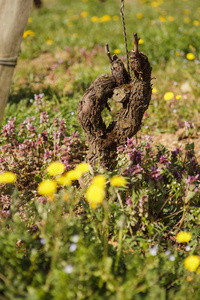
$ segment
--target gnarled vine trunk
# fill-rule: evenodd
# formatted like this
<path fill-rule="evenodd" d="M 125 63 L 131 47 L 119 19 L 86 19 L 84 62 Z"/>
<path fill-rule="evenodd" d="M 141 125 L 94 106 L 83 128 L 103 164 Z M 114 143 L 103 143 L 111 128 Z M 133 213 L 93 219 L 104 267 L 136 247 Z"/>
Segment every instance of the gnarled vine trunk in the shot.
<path fill-rule="evenodd" d="M 89 148 L 86 159 L 93 167 L 98 162 L 106 167 L 111 168 L 116 165 L 117 147 L 126 143 L 127 137 L 131 137 L 136 134 L 141 127 L 142 120 L 144 112 L 147 110 L 151 99 L 151 67 L 146 55 L 138 51 L 138 43 L 137 34 L 134 34 L 134 50 L 129 51 L 130 67 L 130 73 L 129 75 L 122 61 L 115 55 L 111 58 L 107 44 L 106 46 L 106 52 L 111 64 L 111 75 L 103 75 L 96 79 L 86 91 L 79 104 L 78 109 L 78 120 L 86 134 L 89 144 Z M 122 107 L 113 121 L 107 128 L 101 116 L 101 114 L 104 108 L 108 106 L 108 100 L 110 98 L 114 101 L 122 104 Z"/>

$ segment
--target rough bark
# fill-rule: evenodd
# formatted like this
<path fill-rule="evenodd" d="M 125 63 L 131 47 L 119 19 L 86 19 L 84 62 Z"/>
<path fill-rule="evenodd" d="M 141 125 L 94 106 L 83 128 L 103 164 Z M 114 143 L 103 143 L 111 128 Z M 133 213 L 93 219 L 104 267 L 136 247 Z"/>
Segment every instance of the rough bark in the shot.
<path fill-rule="evenodd" d="M 1 123 L 3 116 L 4 109 L 6 105 L 15 65 L 17 60 L 17 57 L 19 53 L 21 42 L 23 37 L 23 33 L 25 29 L 29 15 L 32 2 L 32 0 L 5 0 L 0 0 L 0 41 L 1 39 L 0 48 L 0 123 Z"/>
<path fill-rule="evenodd" d="M 143 115 L 149 105 L 151 98 L 151 67 L 146 55 L 138 51 L 138 42 L 137 35 L 134 35 L 134 49 L 129 52 L 131 74 L 129 75 L 124 66 L 123 62 L 115 55 L 111 59 L 108 47 L 106 44 L 106 51 L 109 61 L 111 64 L 111 75 L 103 75 L 96 79 L 86 91 L 79 104 L 77 117 L 79 122 L 86 134 L 89 145 L 89 149 L 87 155 L 87 160 L 91 165 L 95 167 L 96 163 L 100 163 L 108 168 L 113 168 L 116 163 L 117 147 L 126 143 L 127 137 L 131 137 L 136 134 L 141 127 Z M 116 102 L 121 103 L 122 107 L 113 121 L 107 128 L 102 118 L 101 114 L 104 108 L 108 106 L 108 99 L 110 98 Z"/>

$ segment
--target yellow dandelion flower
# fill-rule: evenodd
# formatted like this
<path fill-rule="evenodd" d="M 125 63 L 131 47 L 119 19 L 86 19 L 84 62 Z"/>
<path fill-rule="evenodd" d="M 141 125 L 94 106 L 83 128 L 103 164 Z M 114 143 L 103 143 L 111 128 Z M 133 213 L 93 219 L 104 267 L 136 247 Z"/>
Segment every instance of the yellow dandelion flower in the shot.
<path fill-rule="evenodd" d="M 139 45 L 144 43 L 144 40 L 140 38 L 138 43 Z"/>
<path fill-rule="evenodd" d="M 181 95 L 177 95 L 176 98 L 178 100 L 182 99 L 181 98 Z"/>
<path fill-rule="evenodd" d="M 170 22 L 173 22 L 175 19 L 175 17 L 171 16 L 169 16 L 167 17 Z"/>
<path fill-rule="evenodd" d="M 151 6 L 155 8 L 159 6 L 161 4 L 155 1 L 153 1 L 152 3 L 151 1 Z"/>
<path fill-rule="evenodd" d="M 188 17 L 186 17 L 185 16 L 184 21 L 185 24 L 189 24 L 191 21 L 192 20 Z"/>
<path fill-rule="evenodd" d="M 73 33 L 73 37 L 76 37 L 74 38 L 78 37 L 78 34 L 77 33 Z"/>
<path fill-rule="evenodd" d="M 79 180 L 79 178 L 83 175 L 81 174 L 83 173 L 78 170 L 74 170 L 76 169 L 72 170 L 71 170 L 66 173 L 66 175 L 71 181 L 78 180 Z"/>
<path fill-rule="evenodd" d="M 70 186 L 72 184 L 72 180 L 65 174 L 65 175 L 60 176 L 56 178 L 56 182 L 60 185 L 66 186 Z"/>
<path fill-rule="evenodd" d="M 174 97 L 174 93 L 172 92 L 166 92 L 164 96 L 164 100 L 168 101 L 169 100 L 173 99 Z"/>
<path fill-rule="evenodd" d="M 153 88 L 152 91 L 152 93 L 157 93 L 159 91 L 155 88 Z"/>
<path fill-rule="evenodd" d="M 120 49 L 116 49 L 112 52 L 114 52 L 114 54 L 118 54 L 122 51 Z"/>
<path fill-rule="evenodd" d="M 83 163 L 85 162 L 78 164 L 75 169 L 76 170 L 80 171 L 82 174 L 89 172 L 90 168 L 90 165 L 87 163 Z"/>
<path fill-rule="evenodd" d="M 32 17 L 29 17 L 28 19 L 28 23 L 32 23 L 33 20 Z"/>
<path fill-rule="evenodd" d="M 160 22 L 166 22 L 166 18 L 163 16 L 159 16 L 159 18 L 158 18 Z"/>
<path fill-rule="evenodd" d="M 52 45 L 53 43 L 53 41 L 51 40 L 47 40 L 46 43 L 48 45 Z"/>
<path fill-rule="evenodd" d="M 144 15 L 142 14 L 144 13 L 137 13 L 136 15 L 137 19 L 142 19 Z"/>
<path fill-rule="evenodd" d="M 23 37 L 24 38 L 28 37 L 29 36 L 34 36 L 34 32 L 32 30 L 28 30 L 24 32 Z"/>
<path fill-rule="evenodd" d="M 91 16 L 91 21 L 95 23 L 95 22 L 99 22 L 99 17 L 95 16 L 93 16 L 92 18 Z"/>
<path fill-rule="evenodd" d="M 98 186 L 95 184 L 91 184 L 88 188 L 86 192 L 86 199 L 91 205 L 91 207 L 95 209 L 97 205 L 97 204 L 101 204 L 105 196 L 105 191 L 103 187 Z"/>
<path fill-rule="evenodd" d="M 84 18 L 86 18 L 88 16 L 88 12 L 86 11 L 82 11 L 84 12 L 81 12 L 80 16 Z"/>
<path fill-rule="evenodd" d="M 191 10 L 187 9 L 184 9 L 183 12 L 186 16 L 187 15 L 191 14 Z"/>
<path fill-rule="evenodd" d="M 127 181 L 124 177 L 116 175 L 117 176 L 113 176 L 110 180 L 110 185 L 113 186 L 125 186 L 127 185 Z"/>
<path fill-rule="evenodd" d="M 98 20 L 101 22 L 109 22 L 111 20 L 111 16 L 109 15 L 105 15 L 103 16 Z"/>
<path fill-rule="evenodd" d="M 16 175 L 14 173 L 10 172 L 6 172 L 2 174 L 0 174 L 0 184 L 3 183 L 12 183 L 16 181 L 17 179 Z"/>
<path fill-rule="evenodd" d="M 194 60 L 195 59 L 195 55 L 192 53 L 187 53 L 186 58 L 189 60 Z"/>
<path fill-rule="evenodd" d="M 93 178 L 92 183 L 93 184 L 99 187 L 105 187 L 106 181 L 106 179 L 104 175 L 97 175 Z"/>
<path fill-rule="evenodd" d="M 116 21 L 118 21 L 119 20 L 119 16 L 113 16 L 113 20 Z"/>
<path fill-rule="evenodd" d="M 176 237 L 176 241 L 180 243 L 186 243 L 190 241 L 192 237 L 191 233 L 187 232 L 182 231 L 184 232 L 179 232 Z"/>
<path fill-rule="evenodd" d="M 199 24 L 200 24 L 198 20 L 194 20 L 193 23 L 194 26 L 199 26 Z"/>
<path fill-rule="evenodd" d="M 48 172 L 50 176 L 56 176 L 62 174 L 65 170 L 65 165 L 63 163 L 59 162 L 53 162 L 48 166 L 47 171 Z"/>
<path fill-rule="evenodd" d="M 187 270 L 191 272 L 192 272 L 196 271 L 200 264 L 200 260 L 199 256 L 195 255 L 192 255 L 188 256 L 188 257 L 184 259 L 184 265 Z"/>
<path fill-rule="evenodd" d="M 37 190 L 39 195 L 51 195 L 55 193 L 57 189 L 57 184 L 55 180 L 46 180 L 42 181 L 38 186 L 38 189 Z"/>

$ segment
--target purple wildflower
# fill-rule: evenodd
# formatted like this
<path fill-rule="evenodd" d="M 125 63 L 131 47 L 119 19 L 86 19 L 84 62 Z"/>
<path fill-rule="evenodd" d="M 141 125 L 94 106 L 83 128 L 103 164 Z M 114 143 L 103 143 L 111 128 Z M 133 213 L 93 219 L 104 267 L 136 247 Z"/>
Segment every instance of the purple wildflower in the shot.
<path fill-rule="evenodd" d="M 39 94 L 34 94 L 34 101 L 35 99 L 34 104 L 36 108 L 37 113 L 38 111 L 42 111 L 42 102 L 45 100 L 43 98 L 44 94 L 43 93 Z"/>
<path fill-rule="evenodd" d="M 131 207 L 133 206 L 133 204 L 130 198 L 128 198 L 130 197 L 126 198 L 126 204 Z"/>
<path fill-rule="evenodd" d="M 192 185 L 196 184 L 196 181 L 199 182 L 200 182 L 199 180 L 197 180 L 199 178 L 199 174 L 195 175 L 197 176 L 192 176 L 188 175 L 188 176 L 185 180 L 186 183 L 190 185 Z"/>
<path fill-rule="evenodd" d="M 129 160 L 133 162 L 133 164 L 140 164 L 142 159 L 143 154 L 142 153 L 140 150 L 135 150 L 137 149 L 133 148 L 132 152 L 128 153 L 129 157 Z"/>
<path fill-rule="evenodd" d="M 60 138 L 61 132 L 58 131 L 54 133 L 53 136 L 54 143 L 58 144 L 60 140 Z"/>
<path fill-rule="evenodd" d="M 165 155 L 161 155 L 160 159 L 159 163 L 160 161 L 160 164 L 164 165 L 166 167 L 170 166 L 168 165 L 172 163 L 168 160 L 168 155 L 167 154 Z"/>
<path fill-rule="evenodd" d="M 139 164 L 136 165 L 132 165 L 125 170 L 123 175 L 126 176 L 136 176 L 136 178 L 139 173 L 140 175 L 143 170 L 142 166 L 141 168 Z"/>
<path fill-rule="evenodd" d="M 199 176 L 199 174 L 195 175 L 197 176 L 192 176 L 188 175 L 188 176 L 185 180 L 186 184 L 187 183 L 185 187 L 185 198 L 186 202 L 190 201 L 196 194 L 198 191 L 197 183 L 199 183 L 200 181 L 198 180 L 197 180 Z"/>
<path fill-rule="evenodd" d="M 5 137 L 15 132 L 16 129 L 15 126 L 16 117 L 15 117 L 11 119 L 10 119 L 6 125 L 4 126 L 3 127 L 2 131 L 2 135 Z"/>
<path fill-rule="evenodd" d="M 28 118 L 22 123 L 24 124 L 33 123 L 31 122 L 35 121 L 35 117 L 33 116 Z"/>
<path fill-rule="evenodd" d="M 142 172 L 143 170 L 142 166 L 141 168 L 139 164 L 138 164 L 134 166 L 133 167 L 133 172 L 134 174 L 138 174 Z"/>
<path fill-rule="evenodd" d="M 127 147 L 131 147 L 130 148 L 134 146 L 136 143 L 135 139 L 132 137 L 133 138 L 128 139 L 130 138 L 127 138 Z"/>
<path fill-rule="evenodd" d="M 189 121 L 190 122 L 184 121 L 185 129 L 193 129 L 194 127 L 194 123 L 193 123 Z"/>
<path fill-rule="evenodd" d="M 48 141 L 48 134 L 46 130 L 45 130 L 41 133 L 41 137 L 44 143 Z"/>
<path fill-rule="evenodd" d="M 58 132 L 62 133 L 60 134 L 64 136 L 65 136 L 66 128 L 65 123 L 66 123 L 65 119 L 59 119 L 59 125 L 60 125 L 58 129 Z"/>
<path fill-rule="evenodd" d="M 124 152 L 124 148 L 123 145 L 119 145 L 121 146 L 117 147 L 117 151 L 120 155 L 121 154 Z"/>
<path fill-rule="evenodd" d="M 160 168 L 156 168 L 152 166 L 151 167 L 151 171 L 152 169 L 151 176 L 152 178 L 157 179 L 161 179 L 162 177 L 160 173 L 161 173 L 161 169 Z"/>
<path fill-rule="evenodd" d="M 51 158 L 52 154 L 52 151 L 47 151 L 49 150 L 44 149 L 44 159 L 45 161 L 50 158 Z"/>
<path fill-rule="evenodd" d="M 31 124 L 32 123 L 27 123 L 26 126 L 27 130 L 31 133 L 35 133 L 36 131 L 36 127 Z"/>
<path fill-rule="evenodd" d="M 41 113 L 40 114 L 40 124 L 47 123 L 49 122 L 49 117 L 47 112 L 43 112 Z"/>
<path fill-rule="evenodd" d="M 198 166 L 198 162 L 197 162 L 195 157 L 193 156 L 190 160 L 189 158 L 191 165 L 192 167 L 193 165 L 193 169 L 194 168 Z"/>
<path fill-rule="evenodd" d="M 70 165 L 69 164 L 69 159 L 68 158 L 62 161 L 62 162 L 65 166 L 66 169 L 68 169 Z"/>
<path fill-rule="evenodd" d="M 147 150 L 151 150 L 152 142 L 153 144 L 152 138 L 148 135 L 143 135 L 145 136 L 141 136 L 142 141 L 146 142 L 145 147 Z"/>
<path fill-rule="evenodd" d="M 148 215 L 148 197 L 146 193 L 145 195 L 143 195 L 139 200 L 139 204 L 138 202 L 139 208 L 139 215 L 142 216 L 142 215 L 147 217 Z"/>
<path fill-rule="evenodd" d="M 178 179 L 182 179 L 182 174 L 176 170 L 178 169 L 176 167 L 174 173 L 173 171 L 173 176 Z"/>
<path fill-rule="evenodd" d="M 176 146 L 174 151 L 171 151 L 172 159 L 175 159 L 180 152 L 181 154 L 181 150 L 180 146 L 178 147 Z"/>
<path fill-rule="evenodd" d="M 39 134 L 37 139 L 36 140 L 35 145 L 36 143 L 37 148 L 38 147 L 43 143 L 43 141 L 40 134 Z"/>

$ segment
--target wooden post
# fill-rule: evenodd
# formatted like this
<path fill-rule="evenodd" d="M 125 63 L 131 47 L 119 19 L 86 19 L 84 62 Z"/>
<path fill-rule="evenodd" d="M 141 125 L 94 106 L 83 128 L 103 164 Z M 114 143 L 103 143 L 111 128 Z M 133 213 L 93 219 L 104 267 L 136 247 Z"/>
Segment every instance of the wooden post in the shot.
<path fill-rule="evenodd" d="M 20 49 L 21 42 L 23 37 L 23 33 L 26 27 L 31 8 L 32 0 L 0 0 L 0 124 L 3 118 L 3 114 L 7 101 L 14 71 L 14 68 L 16 64 Z"/>

